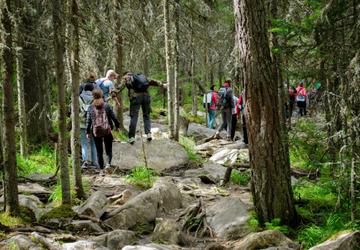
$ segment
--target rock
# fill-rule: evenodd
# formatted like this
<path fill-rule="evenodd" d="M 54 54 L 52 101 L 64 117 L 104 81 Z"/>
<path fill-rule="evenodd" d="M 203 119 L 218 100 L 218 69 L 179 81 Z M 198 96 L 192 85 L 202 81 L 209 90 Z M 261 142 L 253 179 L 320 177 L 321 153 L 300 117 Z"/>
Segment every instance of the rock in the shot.
<path fill-rule="evenodd" d="M 173 244 L 179 244 L 181 235 L 181 229 L 176 220 L 170 219 L 157 218 L 156 220 L 156 224 L 153 235 L 152 236 L 152 241 Z"/>
<path fill-rule="evenodd" d="M 158 140 L 154 140 L 149 143 L 145 141 L 145 150 L 147 158 L 148 166 L 156 171 L 161 172 L 176 167 L 185 166 L 189 162 L 189 158 L 187 153 L 183 147 L 178 143 L 174 141 L 166 139 L 162 139 Z M 137 140 L 134 145 L 130 145 L 125 143 L 113 143 L 113 152 L 114 152 L 112 164 L 116 166 L 121 170 L 129 170 L 137 166 L 144 166 L 144 159 L 141 142 L 140 140 Z"/>
<path fill-rule="evenodd" d="M 270 248 L 262 249 L 263 250 L 295 250 L 293 248 L 283 247 L 268 247 Z"/>
<path fill-rule="evenodd" d="M 115 230 L 113 231 L 94 238 L 91 240 L 111 250 L 116 250 L 120 249 L 126 245 L 131 244 L 135 241 L 136 237 L 134 232 L 126 230 Z"/>
<path fill-rule="evenodd" d="M 206 142 L 196 146 L 196 151 L 200 154 L 204 155 L 205 156 L 211 156 L 215 153 L 226 148 L 227 149 L 244 149 L 248 146 L 247 145 L 239 141 L 234 142 L 220 139 L 220 140 L 215 139 L 217 140 L 212 140 L 208 142 Z"/>
<path fill-rule="evenodd" d="M 330 239 L 320 244 L 309 249 L 310 250 L 344 250 L 356 250 L 360 249 L 360 231 L 355 231 L 357 232 L 353 232 L 349 233 L 349 232 L 341 234 L 337 236 L 333 239 Z"/>
<path fill-rule="evenodd" d="M 39 250 L 43 249 L 41 247 L 36 245 L 30 238 L 24 235 L 17 235 L 10 238 L 10 239 L 6 241 L 6 245 L 9 246 L 10 244 L 11 248 L 9 249 L 27 250 Z M 6 247 L 5 249 L 7 249 Z"/>
<path fill-rule="evenodd" d="M 126 246 L 121 249 L 123 250 L 181 250 L 181 248 L 177 246 L 173 246 L 157 244 L 148 244 L 146 245 L 142 245 L 130 246 Z"/>
<path fill-rule="evenodd" d="M 226 247 L 221 244 L 217 242 L 213 242 L 215 243 L 212 243 L 207 246 L 206 246 L 205 250 L 227 250 L 227 247 Z"/>
<path fill-rule="evenodd" d="M 195 123 L 190 123 L 188 127 L 187 134 L 187 136 L 194 137 L 195 141 L 198 141 L 203 139 L 208 138 L 212 136 L 217 132 L 215 131 L 217 130 L 208 128 L 203 125 Z"/>
<path fill-rule="evenodd" d="M 65 250 L 109 250 L 109 248 L 104 247 L 100 245 L 95 242 L 91 241 L 82 240 L 72 243 L 66 243 L 62 245 L 62 249 Z"/>
<path fill-rule="evenodd" d="M 277 247 L 281 249 L 288 248 L 293 250 L 297 250 L 300 248 L 298 244 L 292 241 L 279 231 L 275 230 L 268 230 L 263 232 L 253 233 L 250 234 L 244 238 L 232 244 L 232 249 L 237 250 L 248 250 L 265 249 L 271 247 Z"/>
<path fill-rule="evenodd" d="M 33 195 L 23 195 L 21 194 L 17 197 L 19 197 L 19 202 L 20 206 L 22 206 L 28 208 L 34 215 L 37 220 L 40 219 L 40 218 L 44 212 L 45 211 L 41 208 L 43 205 L 39 198 Z M 4 196 L 0 197 L 0 206 L 2 207 L 4 203 Z"/>
<path fill-rule="evenodd" d="M 23 183 L 18 185 L 19 194 L 24 194 L 28 195 L 31 194 L 36 196 L 43 202 L 47 202 L 51 192 L 48 188 L 42 186 L 37 183 L 33 183 L 27 182 L 28 183 Z"/>
<path fill-rule="evenodd" d="M 107 204 L 107 198 L 103 192 L 99 191 L 97 191 L 91 195 L 85 203 L 78 208 L 77 213 L 81 215 L 84 215 L 92 217 L 98 219 L 102 216 L 105 211 L 104 209 Z"/>
<path fill-rule="evenodd" d="M 230 239 L 237 239 L 246 235 L 250 232 L 247 222 L 250 216 L 247 210 L 247 206 L 238 198 L 230 197 L 226 197 L 218 201 L 213 205 L 206 209 L 207 220 L 209 224 L 213 229 L 216 235 L 223 238 Z"/>
<path fill-rule="evenodd" d="M 133 195 L 131 191 L 127 189 L 121 193 L 121 194 L 110 197 L 109 200 L 113 203 L 111 204 L 118 205 L 122 205 L 126 203 Z"/>
<path fill-rule="evenodd" d="M 221 164 L 224 165 L 234 165 L 236 161 L 243 163 L 249 163 L 249 156 L 248 149 L 238 149 L 224 148 L 214 153 L 214 154 L 209 160 L 215 163 Z"/>
<path fill-rule="evenodd" d="M 46 184 L 46 185 L 54 183 L 56 183 L 57 179 L 58 178 L 52 178 L 53 176 L 53 174 L 48 174 L 34 173 L 27 176 L 26 175 L 26 180 L 33 182 Z"/>
<path fill-rule="evenodd" d="M 168 212 L 176 208 L 180 208 L 182 204 L 182 199 L 181 194 L 176 185 L 166 180 L 161 179 L 155 183 L 154 187 L 138 195 L 119 208 L 112 211 L 104 222 L 106 225 L 113 229 L 128 229 L 133 227 L 136 225 L 147 224 L 154 221 L 163 212 Z"/>
<path fill-rule="evenodd" d="M 184 175 L 186 177 L 197 177 L 201 179 L 203 181 L 205 177 L 212 182 L 209 182 L 215 184 L 221 181 L 222 180 L 225 174 L 226 170 L 226 168 L 219 164 L 213 163 L 205 163 L 202 168 L 194 169 L 187 170 Z"/>
<path fill-rule="evenodd" d="M 73 229 L 74 231 L 79 232 L 98 233 L 103 233 L 104 231 L 99 225 L 95 223 L 90 220 L 75 220 L 77 221 L 72 221 L 70 225 Z"/>

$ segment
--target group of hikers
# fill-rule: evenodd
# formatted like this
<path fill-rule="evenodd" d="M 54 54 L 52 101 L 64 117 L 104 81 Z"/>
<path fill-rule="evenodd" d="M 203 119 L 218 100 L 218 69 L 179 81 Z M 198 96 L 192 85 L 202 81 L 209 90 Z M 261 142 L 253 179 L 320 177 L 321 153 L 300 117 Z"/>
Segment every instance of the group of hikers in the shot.
<path fill-rule="evenodd" d="M 225 130 L 227 134 L 226 139 L 230 141 L 231 140 L 235 140 L 235 133 L 238 119 L 242 118 L 243 137 L 243 142 L 248 145 L 248 139 L 247 135 L 246 122 L 244 110 L 244 92 L 238 97 L 236 97 L 232 88 L 231 87 L 231 80 L 226 80 L 222 85 L 216 93 L 215 88 L 215 84 L 212 84 L 210 88 L 210 92 L 204 94 L 203 101 L 203 106 L 207 111 L 208 115 L 208 119 L 207 124 L 209 128 L 215 129 L 215 119 L 217 111 L 221 114 L 222 121 L 216 132 L 214 136 L 218 138 L 222 130 Z"/>
<path fill-rule="evenodd" d="M 142 109 L 145 134 L 148 141 L 152 141 L 151 133 L 150 110 L 150 98 L 148 90 L 148 86 L 153 86 L 166 87 L 166 85 L 154 80 L 149 80 L 142 74 L 137 74 L 130 72 L 125 72 L 122 77 L 122 82 L 118 88 L 115 88 L 115 81 L 119 76 L 114 70 L 110 69 L 107 72 L 105 77 L 97 79 L 95 73 L 90 72 L 86 81 L 80 85 L 79 93 L 80 119 L 80 134 L 81 140 L 83 168 L 90 166 L 96 167 L 102 170 L 110 167 L 112 158 L 112 148 L 113 136 L 112 132 L 114 129 L 119 130 L 120 125 L 109 102 L 111 100 L 115 100 L 116 105 L 120 107 L 120 103 L 117 97 L 118 92 L 127 87 L 130 103 L 130 116 L 129 137 L 128 142 L 134 145 L 137 122 L 140 108 Z M 88 144 L 90 144 L 91 160 L 88 160 Z M 103 158 L 104 145 L 107 158 L 106 164 Z"/>

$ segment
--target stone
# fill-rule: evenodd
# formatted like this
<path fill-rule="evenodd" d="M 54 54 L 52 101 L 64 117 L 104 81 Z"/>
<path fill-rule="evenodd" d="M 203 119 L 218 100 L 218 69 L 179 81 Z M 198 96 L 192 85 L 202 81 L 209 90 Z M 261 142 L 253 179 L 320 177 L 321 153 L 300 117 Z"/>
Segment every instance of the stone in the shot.
<path fill-rule="evenodd" d="M 30 238 L 24 235 L 16 235 L 7 240 L 6 243 L 7 246 L 11 246 L 13 247 L 9 249 L 27 250 L 39 250 L 43 249 L 41 247 L 36 245 Z"/>
<path fill-rule="evenodd" d="M 110 202 L 112 202 L 113 205 L 122 205 L 126 203 L 133 195 L 133 194 L 130 190 L 126 189 L 121 194 L 117 195 L 115 195 L 109 198 Z"/>
<path fill-rule="evenodd" d="M 176 220 L 172 219 L 157 218 L 156 220 L 156 224 L 153 235 L 152 236 L 152 241 L 173 244 L 179 244 L 179 243 L 181 239 L 181 229 Z"/>
<path fill-rule="evenodd" d="M 184 148 L 178 143 L 172 140 L 166 139 L 162 139 L 158 140 L 153 140 L 150 142 L 145 142 L 145 149 L 147 160 L 148 166 L 158 172 L 165 171 L 174 168 L 182 167 L 187 165 L 189 161 L 188 155 Z M 133 146 L 126 143 L 113 143 L 113 157 L 112 164 L 118 168 L 118 170 L 129 170 L 137 166 L 145 166 L 142 145 L 140 140 L 136 140 Z"/>
<path fill-rule="evenodd" d="M 121 249 L 123 250 L 181 250 L 181 248 L 177 246 L 166 245 L 158 244 L 146 244 L 148 245 L 144 245 L 126 246 Z"/>
<path fill-rule="evenodd" d="M 95 242 L 91 241 L 82 240 L 80 241 L 75 242 L 71 243 L 66 243 L 62 245 L 62 249 L 65 250 L 109 250 L 109 248 L 104 247 L 100 245 Z"/>
<path fill-rule="evenodd" d="M 134 243 L 136 239 L 136 236 L 134 232 L 126 230 L 115 230 L 106 234 L 100 235 L 102 236 L 95 237 L 91 240 L 111 250 L 116 250 L 120 249 L 126 245 Z"/>
<path fill-rule="evenodd" d="M 21 194 L 17 197 L 19 197 L 19 205 L 27 208 L 31 211 L 32 211 L 36 219 L 39 220 L 42 215 L 43 215 L 44 211 L 41 207 L 43 206 L 43 204 L 38 197 L 37 197 L 33 195 L 25 195 Z M 4 203 L 4 196 L 0 197 L 0 206 L 2 207 Z"/>
<path fill-rule="evenodd" d="M 107 198 L 103 192 L 99 191 L 97 191 L 92 194 L 87 200 L 87 201 L 78 208 L 77 213 L 81 215 L 84 215 L 92 217 L 98 219 L 102 216 L 105 211 L 105 207 L 107 204 Z"/>
<path fill-rule="evenodd" d="M 27 176 L 26 175 L 26 179 L 32 182 L 41 183 L 45 184 L 56 183 L 56 178 L 52 178 L 53 176 L 53 174 L 46 174 L 38 173 L 34 173 Z"/>
<path fill-rule="evenodd" d="M 276 247 L 281 249 L 288 248 L 294 250 L 300 249 L 300 246 L 289 239 L 284 234 L 277 230 L 267 230 L 265 231 L 256 233 L 252 233 L 248 235 L 242 239 L 238 241 L 233 243 L 231 249 L 236 250 L 250 250 L 265 249 L 271 247 Z"/>
<path fill-rule="evenodd" d="M 348 232 L 338 235 L 334 238 L 326 241 L 309 249 L 310 250 L 346 250 L 356 250 L 360 249 L 360 231 L 355 231 L 357 232 Z"/>
<path fill-rule="evenodd" d="M 234 165 L 237 159 L 239 152 L 239 150 L 237 149 L 231 149 L 225 148 L 215 153 L 209 159 L 209 161 L 219 164 L 224 165 Z"/>
<path fill-rule="evenodd" d="M 214 231 L 217 236 L 222 238 L 231 239 L 237 239 L 242 237 L 246 235 L 250 232 L 250 229 L 247 222 L 250 217 L 247 209 L 247 205 L 242 202 L 239 198 L 233 197 L 226 197 L 218 201 L 213 205 L 207 207 L 206 212 L 207 221 Z"/>
<path fill-rule="evenodd" d="M 195 123 L 189 123 L 188 129 L 187 132 L 187 136 L 193 137 L 195 140 L 196 141 L 202 140 L 203 139 L 212 137 L 216 132 L 216 131 L 217 130 L 208 128 L 203 125 Z"/>
<path fill-rule="evenodd" d="M 19 194 L 34 195 L 38 197 L 42 202 L 47 202 L 49 197 L 51 193 L 50 189 L 47 188 L 42 186 L 37 183 L 32 183 L 28 182 L 26 183 L 22 183 L 18 185 L 18 190 Z"/>
<path fill-rule="evenodd" d="M 214 184 L 219 183 L 223 178 L 225 174 L 226 170 L 226 168 L 219 164 L 213 163 L 209 162 L 211 163 L 205 163 L 202 168 L 195 169 L 191 169 L 186 171 L 185 170 L 184 177 L 189 177 L 189 178 L 193 177 L 197 177 L 203 180 L 205 177 L 209 180 Z"/>
<path fill-rule="evenodd" d="M 224 149 L 238 149 L 238 150 L 242 149 L 246 149 L 247 145 L 239 141 L 234 142 L 221 139 L 217 139 L 215 140 L 211 140 L 211 141 L 200 144 L 195 147 L 196 151 L 200 154 L 205 156 L 209 156 L 209 157 L 218 152 Z"/>
<path fill-rule="evenodd" d="M 104 231 L 99 225 L 95 223 L 90 220 L 74 220 L 76 221 L 72 221 L 70 225 L 74 231 L 75 231 L 79 233 L 83 232 L 92 233 L 103 233 Z"/>
<path fill-rule="evenodd" d="M 154 184 L 154 187 L 136 196 L 123 205 L 111 212 L 109 214 L 104 222 L 105 225 L 113 229 L 129 229 L 137 225 L 147 224 L 154 221 L 163 212 L 169 212 L 174 209 L 182 207 L 182 197 L 180 192 L 176 185 L 166 178 L 167 179 L 161 179 Z"/>

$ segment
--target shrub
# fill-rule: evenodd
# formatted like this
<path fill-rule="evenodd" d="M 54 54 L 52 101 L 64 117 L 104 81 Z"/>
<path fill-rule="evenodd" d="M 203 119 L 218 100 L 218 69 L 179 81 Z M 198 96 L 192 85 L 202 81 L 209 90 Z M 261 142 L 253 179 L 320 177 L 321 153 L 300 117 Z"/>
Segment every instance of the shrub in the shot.
<path fill-rule="evenodd" d="M 156 180 L 156 174 L 154 170 L 147 168 L 143 166 L 136 166 L 136 167 L 132 169 L 130 174 L 125 177 L 126 181 L 130 183 L 145 189 L 151 188 Z"/>
<path fill-rule="evenodd" d="M 232 183 L 244 186 L 248 185 L 248 184 L 250 181 L 251 177 L 249 172 L 240 172 L 236 170 L 232 170 L 230 178 L 230 180 Z"/>

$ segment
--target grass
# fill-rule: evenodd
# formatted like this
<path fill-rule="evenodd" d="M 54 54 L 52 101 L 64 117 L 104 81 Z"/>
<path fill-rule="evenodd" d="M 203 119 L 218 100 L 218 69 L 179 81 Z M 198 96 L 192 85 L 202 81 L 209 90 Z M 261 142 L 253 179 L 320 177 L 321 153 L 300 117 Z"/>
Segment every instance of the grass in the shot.
<path fill-rule="evenodd" d="M 194 140 L 188 137 L 180 136 L 179 143 L 183 146 L 187 153 L 189 158 L 190 162 L 197 164 L 201 164 L 203 161 L 203 159 L 196 153 L 195 146 L 196 146 Z"/>
<path fill-rule="evenodd" d="M 0 213 L 0 224 L 1 224 L 8 227 L 12 228 L 17 226 L 20 225 L 24 224 L 24 222 L 20 217 L 12 216 L 8 213 L 7 212 L 4 212 Z"/>
<path fill-rule="evenodd" d="M 230 178 L 230 180 L 232 183 L 244 186 L 247 186 L 251 179 L 250 173 L 248 172 L 240 172 L 236 170 L 232 170 Z"/>
<path fill-rule="evenodd" d="M 151 169 L 147 168 L 143 166 L 136 166 L 136 167 L 132 169 L 130 174 L 125 177 L 125 180 L 128 182 L 141 188 L 148 189 L 152 187 L 157 178 L 157 175 L 155 171 Z"/>
<path fill-rule="evenodd" d="M 127 141 L 128 139 L 128 135 L 122 131 L 115 131 L 111 132 L 113 133 L 115 139 L 119 140 L 123 142 L 123 141 Z"/>

